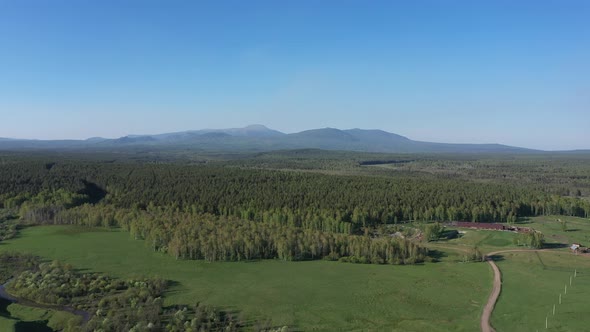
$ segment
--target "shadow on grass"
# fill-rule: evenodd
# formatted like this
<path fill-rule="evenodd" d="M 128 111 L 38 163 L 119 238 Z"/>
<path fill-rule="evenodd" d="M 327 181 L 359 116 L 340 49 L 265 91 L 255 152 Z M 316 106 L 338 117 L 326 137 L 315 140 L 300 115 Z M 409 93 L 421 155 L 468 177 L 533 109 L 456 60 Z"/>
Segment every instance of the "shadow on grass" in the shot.
<path fill-rule="evenodd" d="M 172 287 L 180 285 L 181 283 L 175 280 L 173 280 L 167 279 L 166 282 L 167 287 Z"/>
<path fill-rule="evenodd" d="M 184 288 L 182 283 L 175 280 L 165 279 L 166 284 L 166 288 L 163 292 L 163 297 L 168 297 L 180 294 L 183 294 L 187 289 L 185 286 Z M 193 305 L 196 303 L 186 303 L 182 305 L 188 306 Z M 173 305 L 168 307 L 166 308 L 172 308 L 175 306 Z"/>
<path fill-rule="evenodd" d="M 10 314 L 7 309 L 9 305 L 13 303 L 14 302 L 1 298 L 0 299 L 0 317 L 4 317 L 9 318 L 10 316 Z"/>
<path fill-rule="evenodd" d="M 449 240 L 458 238 L 462 237 L 462 233 L 461 235 L 457 230 L 451 230 L 445 229 L 440 235 L 440 240 Z"/>
<path fill-rule="evenodd" d="M 36 321 L 30 322 L 18 321 L 14 326 L 14 331 L 17 332 L 54 332 L 54 330 L 47 326 L 47 321 Z"/>
<path fill-rule="evenodd" d="M 440 262 L 443 258 L 448 257 L 448 254 L 446 252 L 435 249 L 429 249 L 428 252 L 428 256 L 432 258 L 433 260 L 433 262 Z"/>
<path fill-rule="evenodd" d="M 515 223 L 516 224 L 527 224 L 532 223 L 529 217 L 519 217 Z"/>
<path fill-rule="evenodd" d="M 504 255 L 500 254 L 494 254 L 496 255 L 487 256 L 487 258 L 493 260 L 494 262 L 498 262 L 503 261 L 505 260 Z"/>
<path fill-rule="evenodd" d="M 543 245 L 543 249 L 553 249 L 566 248 L 570 246 L 568 244 L 560 243 L 546 243 Z"/>

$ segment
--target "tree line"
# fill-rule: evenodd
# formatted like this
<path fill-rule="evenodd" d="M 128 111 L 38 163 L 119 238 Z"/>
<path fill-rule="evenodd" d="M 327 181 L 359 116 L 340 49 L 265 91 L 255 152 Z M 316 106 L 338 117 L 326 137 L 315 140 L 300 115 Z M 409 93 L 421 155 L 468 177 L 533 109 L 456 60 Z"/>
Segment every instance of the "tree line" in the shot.
<path fill-rule="evenodd" d="M 165 252 L 177 258 L 188 259 L 201 259 L 209 261 L 234 261 L 260 259 L 278 259 L 291 261 L 320 259 L 337 260 L 382 264 L 411 264 L 421 262 L 428 258 L 428 250 L 411 241 L 399 238 L 383 237 L 374 238 L 368 235 L 352 235 L 286 226 L 279 223 L 265 223 L 208 214 L 192 214 L 154 207 L 146 210 L 116 208 L 112 206 L 86 204 L 70 209 L 62 209 L 50 219 L 24 219 L 25 222 L 40 224 L 68 224 L 89 226 L 120 227 L 129 232 L 134 238 L 145 240 L 152 250 Z M 37 215 L 29 213 L 24 215 Z"/>
<path fill-rule="evenodd" d="M 0 203 L 5 207 L 21 206 L 24 202 L 35 205 L 29 197 L 45 192 L 63 191 L 80 197 L 67 198 L 72 205 L 99 202 L 119 208 L 146 210 L 151 207 L 164 207 L 175 211 L 193 214 L 210 214 L 228 218 L 233 217 L 256 222 L 275 223 L 292 227 L 350 234 L 362 234 L 363 227 L 414 220 L 465 220 L 481 222 L 514 222 L 518 217 L 557 214 L 585 217 L 590 215 L 590 201 L 574 197 L 564 197 L 541 191 L 522 183 L 475 182 L 451 177 L 418 177 L 414 175 L 374 176 L 327 174 L 203 165 L 106 163 L 82 161 L 58 161 L 49 170 L 44 162 L 22 161 L 0 165 Z M 104 191 L 104 193 L 89 190 L 89 185 Z"/>

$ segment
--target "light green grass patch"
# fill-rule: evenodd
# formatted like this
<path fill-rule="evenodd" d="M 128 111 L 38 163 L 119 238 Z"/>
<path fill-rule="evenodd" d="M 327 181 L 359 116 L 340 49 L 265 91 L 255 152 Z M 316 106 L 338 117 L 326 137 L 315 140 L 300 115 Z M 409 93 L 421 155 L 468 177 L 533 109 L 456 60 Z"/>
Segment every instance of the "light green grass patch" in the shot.
<path fill-rule="evenodd" d="M 533 253 L 509 253 L 503 254 L 503 260 L 496 262 L 503 273 L 503 286 L 501 295 L 492 316 L 492 325 L 499 331 L 545 331 L 545 320 L 548 316 L 549 331 L 586 331 L 590 323 L 588 316 L 590 309 L 590 261 L 590 257 L 577 256 L 564 251 Z M 570 277 L 574 275 L 574 269 L 579 273 L 572 281 L 572 286 L 569 285 Z M 556 304 L 556 315 L 553 316 L 553 304 Z M 559 306 L 559 294 L 562 294 L 562 304 Z M 565 291 L 566 284 L 568 288 L 566 296 Z"/>
<path fill-rule="evenodd" d="M 16 320 L 0 316 L 0 331 L 7 332 L 13 332 L 14 330 L 14 326 L 17 321 Z"/>
<path fill-rule="evenodd" d="M 580 243 L 586 246 L 590 246 L 590 220 L 583 218 L 563 216 L 543 216 L 539 217 L 529 218 L 520 225 L 527 227 L 531 227 L 542 232 L 545 236 L 545 240 L 549 243 L 559 243 L 570 246 L 573 243 Z M 564 231 L 560 222 L 557 221 L 558 219 L 562 221 L 566 221 L 567 229 Z"/>
<path fill-rule="evenodd" d="M 518 248 L 516 244 L 514 244 L 514 239 L 518 236 L 516 233 L 508 231 L 480 230 L 464 228 L 446 228 L 451 230 L 455 229 L 461 232 L 458 238 L 447 240 L 439 240 L 428 245 L 436 248 L 438 246 L 442 248 L 444 247 L 451 248 L 456 247 L 456 250 L 469 250 L 476 247 L 483 253 L 504 249 Z"/>
<path fill-rule="evenodd" d="M 8 310 L 11 317 L 24 322 L 47 321 L 47 326 L 55 330 L 61 330 L 68 325 L 69 320 L 77 322 L 79 321 L 79 317 L 68 312 L 36 308 L 20 305 L 15 303 L 8 306 Z"/>

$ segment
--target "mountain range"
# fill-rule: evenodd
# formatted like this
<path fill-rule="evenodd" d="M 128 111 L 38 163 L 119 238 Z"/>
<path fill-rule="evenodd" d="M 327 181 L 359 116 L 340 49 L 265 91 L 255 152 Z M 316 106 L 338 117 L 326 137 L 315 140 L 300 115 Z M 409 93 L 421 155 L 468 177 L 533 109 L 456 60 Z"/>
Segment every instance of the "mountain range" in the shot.
<path fill-rule="evenodd" d="M 381 130 L 375 130 L 353 129 L 343 130 L 332 128 L 313 129 L 296 133 L 288 134 L 268 128 L 262 125 L 252 125 L 241 128 L 217 129 L 207 129 L 148 135 L 130 135 L 114 139 L 95 137 L 84 140 L 32 140 L 0 138 L 0 150 L 28 150 L 32 149 L 53 150 L 67 149 L 72 150 L 110 150 L 139 148 L 159 150 L 164 149 L 187 149 L 213 151 L 264 151 L 290 149 L 313 148 L 331 150 L 402 153 L 522 153 L 539 151 L 534 150 L 498 144 L 456 144 L 415 141 L 403 136 Z"/>

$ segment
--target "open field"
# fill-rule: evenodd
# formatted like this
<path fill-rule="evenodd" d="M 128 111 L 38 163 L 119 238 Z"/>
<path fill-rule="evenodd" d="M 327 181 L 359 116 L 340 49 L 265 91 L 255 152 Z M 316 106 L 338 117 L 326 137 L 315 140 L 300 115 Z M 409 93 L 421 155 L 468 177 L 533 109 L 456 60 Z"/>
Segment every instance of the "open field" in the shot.
<path fill-rule="evenodd" d="M 549 243 L 558 243 L 570 245 L 573 243 L 580 243 L 586 246 L 590 246 L 590 220 L 582 218 L 563 216 L 539 216 L 541 217 L 528 218 L 520 224 L 526 227 L 531 227 L 542 232 L 545 236 L 545 240 Z M 565 221 L 567 226 L 565 232 L 562 228 L 562 226 L 558 220 Z"/>
<path fill-rule="evenodd" d="M 72 315 L 66 312 L 56 311 L 29 307 L 16 304 L 11 304 L 6 307 L 4 307 L 0 313 L 0 331 L 5 332 L 50 332 L 54 330 L 62 330 L 66 325 L 67 320 L 73 317 Z"/>
<path fill-rule="evenodd" d="M 482 309 L 491 288 L 492 271 L 487 264 L 459 263 L 461 250 L 467 250 L 476 246 L 484 253 L 522 248 L 514 244 L 515 233 L 483 230 L 461 229 L 466 232 L 460 238 L 429 243 L 429 247 L 442 251 L 442 262 L 413 266 L 363 265 L 321 261 L 287 262 L 276 260 L 249 262 L 208 262 L 178 260 L 147 248 L 143 241 L 133 240 L 128 233 L 112 230 L 74 226 L 42 226 L 24 229 L 17 238 L 0 243 L 0 251 L 21 251 L 34 253 L 48 259 L 59 259 L 80 268 L 109 274 L 117 277 L 158 276 L 174 281 L 166 297 L 167 304 L 202 302 L 238 312 L 246 319 L 269 320 L 274 326 L 287 325 L 303 330 L 322 330 L 463 331 L 477 330 Z M 588 323 L 584 315 L 590 308 L 585 300 L 590 293 L 590 257 L 571 254 L 566 247 L 537 253 L 517 252 L 500 254 L 497 263 L 502 272 L 502 291 L 491 319 L 492 325 L 499 331 L 544 329 L 545 317 L 549 314 L 549 328 L 554 331 L 582 330 Z M 568 244 L 574 242 L 588 243 L 586 234 L 590 234 L 590 221 L 581 218 L 548 216 L 527 219 L 522 225 L 543 231 L 549 243 Z M 29 312 L 12 304 L 9 309 L 13 316 L 26 320 L 47 319 L 56 320 L 53 313 Z M 575 268 L 579 274 L 553 318 L 551 310 Z M 10 331 L 14 321 L 0 317 L 0 328 Z M 567 231 L 562 229 L 556 218 L 567 221 Z"/>
<path fill-rule="evenodd" d="M 590 295 L 590 255 L 573 255 L 567 247 L 555 250 L 532 253 L 505 253 L 497 263 L 503 274 L 503 289 L 492 318 L 492 324 L 499 330 L 540 330 L 545 328 L 545 318 L 548 317 L 548 331 L 566 331 L 585 330 L 589 324 L 587 313 L 590 309 L 590 304 L 587 299 Z M 532 227 L 543 232 L 548 243 L 567 245 L 576 242 L 587 246 L 590 241 L 590 220 L 564 216 L 543 216 L 528 219 L 522 225 Z M 557 219 L 568 222 L 565 232 Z M 573 279 L 572 287 L 568 281 L 577 269 L 577 277 Z M 556 315 L 553 316 L 553 304 L 556 304 Z M 560 292 L 562 296 L 562 304 L 558 305 Z M 568 288 L 567 295 L 565 293 L 566 284 Z"/>
<path fill-rule="evenodd" d="M 10 332 L 14 331 L 14 326 L 16 322 L 16 320 L 14 320 L 0 316 L 0 330 L 2 331 L 6 331 Z"/>
<path fill-rule="evenodd" d="M 14 331 L 14 326 L 17 321 L 17 320 L 10 317 L 10 313 L 7 308 L 10 304 L 10 302 L 0 298 L 0 331 L 10 331 L 8 332 Z"/>
<path fill-rule="evenodd" d="M 497 263 L 502 272 L 502 292 L 493 313 L 491 322 L 497 331 L 545 331 L 545 319 L 548 315 L 548 331 L 583 331 L 587 329 L 589 322 L 587 314 L 590 310 L 590 303 L 587 299 L 590 295 L 590 257 L 576 256 L 563 251 L 557 252 L 549 252 L 527 253 L 523 252 L 502 254 Z M 574 273 L 575 268 L 578 272 L 577 277 L 573 279 L 572 287 L 569 284 L 569 279 Z M 562 296 L 562 305 L 558 304 L 560 292 Z M 552 312 L 554 303 L 556 307 L 556 316 Z M 568 288 L 566 296 L 564 293 L 566 284 Z"/>
<path fill-rule="evenodd" d="M 448 229 L 456 229 L 463 232 L 458 238 L 447 240 L 442 240 L 435 242 L 429 243 L 428 246 L 434 248 L 440 247 L 443 252 L 445 248 L 457 248 L 457 250 L 468 250 L 476 246 L 483 253 L 500 249 L 519 248 L 512 240 L 518 235 L 512 232 L 488 230 L 462 229 L 449 227 Z"/>
<path fill-rule="evenodd" d="M 550 248 L 562 251 L 568 251 L 568 247 L 573 243 L 580 243 L 586 246 L 590 246 L 590 220 L 578 217 L 558 216 L 540 216 L 538 217 L 531 217 L 517 223 L 516 226 L 529 227 L 542 232 L 544 234 L 546 242 Z M 517 245 L 514 241 L 518 236 L 515 232 L 487 230 L 477 230 L 473 229 L 448 227 L 447 229 L 457 229 L 464 233 L 457 238 L 428 243 L 428 247 L 443 250 L 447 249 L 466 250 L 477 246 L 484 253 L 501 250 L 518 249 L 523 247 Z M 557 220 L 566 221 L 566 230 L 562 230 L 562 226 Z M 448 255 L 454 255 L 449 252 Z"/>
<path fill-rule="evenodd" d="M 12 319 L 0 317 L 0 327 L 2 327 L 1 331 L 28 332 L 49 332 L 53 330 L 61 330 L 67 326 L 67 321 L 75 316 L 66 312 L 35 308 L 30 307 L 17 304 L 12 304 L 8 306 L 7 310 Z M 6 326 L 2 326 L 2 319 L 6 321 Z"/>
<path fill-rule="evenodd" d="M 297 262 L 286 262 L 274 260 L 246 263 L 241 262 L 209 263 L 198 261 L 177 261 L 172 257 L 150 251 L 143 242 L 131 239 L 127 233 L 115 231 L 100 231 L 69 226 L 47 226 L 24 229 L 18 238 L 0 243 L 0 251 L 14 250 L 31 252 L 49 259 L 59 259 L 78 267 L 122 277 L 139 276 L 159 276 L 176 282 L 165 298 L 167 304 L 199 301 L 233 310 L 241 311 L 245 318 L 270 319 L 274 325 L 289 325 L 305 330 L 326 330 L 459 331 L 477 330 L 481 308 L 489 292 L 492 274 L 487 264 L 461 264 L 446 262 L 412 266 L 363 265 L 321 261 Z"/>
<path fill-rule="evenodd" d="M 537 252 L 508 252 L 495 255 L 495 260 L 502 273 L 502 290 L 492 315 L 492 325 L 499 331 L 534 331 L 544 329 L 546 317 L 549 331 L 563 331 L 584 330 L 588 325 L 587 313 L 590 308 L 587 298 L 590 294 L 590 255 L 573 255 L 567 247 L 576 242 L 588 246 L 590 230 L 590 221 L 582 218 L 562 216 L 542 216 L 528 219 L 518 224 L 542 231 L 545 236 L 550 251 L 546 250 Z M 460 255 L 449 253 L 453 248 L 457 253 L 476 246 L 486 253 L 493 251 L 518 250 L 523 247 L 517 247 L 512 240 L 518 235 L 513 233 L 482 230 L 461 229 L 464 233 L 460 238 L 430 243 L 429 247 L 447 252 L 448 259 L 457 259 Z M 571 287 L 568 283 L 572 275 L 577 271 L 577 277 L 573 278 Z M 558 219 L 566 222 L 567 228 L 563 229 Z M 569 288 L 568 295 L 564 294 L 566 284 Z M 562 292 L 562 304 L 559 306 L 559 296 Z M 553 304 L 556 304 L 556 315 L 553 315 Z"/>

